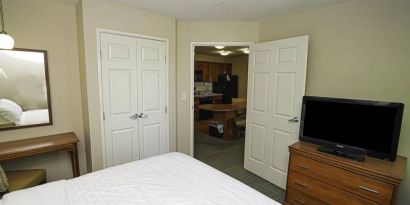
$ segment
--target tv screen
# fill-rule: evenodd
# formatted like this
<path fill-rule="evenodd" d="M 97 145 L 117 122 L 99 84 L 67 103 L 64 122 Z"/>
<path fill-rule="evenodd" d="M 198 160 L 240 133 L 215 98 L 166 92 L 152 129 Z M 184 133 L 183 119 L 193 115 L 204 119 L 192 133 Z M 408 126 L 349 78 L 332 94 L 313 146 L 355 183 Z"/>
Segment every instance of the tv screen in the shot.
<path fill-rule="evenodd" d="M 303 100 L 300 139 L 303 141 L 307 141 L 324 145 L 342 145 L 365 149 L 368 155 L 375 157 L 394 161 L 396 156 L 404 105 L 401 103 L 396 103 L 356 100 L 347 99 L 329 98 L 305 96 Z"/>

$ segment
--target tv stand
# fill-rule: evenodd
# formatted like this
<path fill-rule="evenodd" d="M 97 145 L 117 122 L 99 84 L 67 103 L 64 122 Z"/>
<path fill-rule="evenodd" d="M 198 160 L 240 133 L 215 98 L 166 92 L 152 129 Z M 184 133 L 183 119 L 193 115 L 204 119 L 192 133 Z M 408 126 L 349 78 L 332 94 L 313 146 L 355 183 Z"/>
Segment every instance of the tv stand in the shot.
<path fill-rule="evenodd" d="M 349 148 L 344 150 L 325 146 L 319 146 L 317 149 L 318 151 L 335 155 L 346 158 L 352 159 L 357 161 L 364 162 L 365 160 L 366 151 L 361 149 L 359 149 Z"/>
<path fill-rule="evenodd" d="M 285 205 L 321 204 L 344 205 L 372 204 L 385 205 L 391 205 L 395 204 L 395 196 L 401 182 L 405 178 L 406 158 L 398 155 L 394 162 L 374 158 L 367 156 L 365 162 L 360 162 L 344 158 L 318 151 L 318 145 L 312 144 L 305 142 L 297 142 L 289 147 L 290 157 L 288 173 Z"/>

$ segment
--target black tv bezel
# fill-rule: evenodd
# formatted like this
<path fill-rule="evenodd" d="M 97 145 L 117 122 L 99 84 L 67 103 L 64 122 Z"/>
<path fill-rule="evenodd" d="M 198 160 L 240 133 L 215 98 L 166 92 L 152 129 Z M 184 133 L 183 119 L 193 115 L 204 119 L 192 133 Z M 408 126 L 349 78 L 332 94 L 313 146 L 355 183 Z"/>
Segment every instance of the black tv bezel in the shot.
<path fill-rule="evenodd" d="M 357 149 L 362 149 L 366 150 L 367 156 L 369 156 L 385 160 L 394 161 L 396 160 L 397 154 L 398 145 L 400 134 L 403 115 L 404 105 L 403 103 L 388 102 L 376 101 L 349 99 L 336 98 L 326 97 L 308 96 L 304 96 L 302 102 L 301 122 L 300 123 L 299 138 L 300 140 L 324 146 L 331 147 L 343 147 Z M 391 151 L 390 153 L 386 153 L 354 146 L 325 140 L 318 139 L 313 137 L 305 136 L 303 134 L 305 118 L 306 101 L 313 101 L 330 102 L 345 103 L 361 105 L 375 106 L 390 107 L 394 107 L 397 109 L 395 119 L 394 129 L 392 138 Z"/>

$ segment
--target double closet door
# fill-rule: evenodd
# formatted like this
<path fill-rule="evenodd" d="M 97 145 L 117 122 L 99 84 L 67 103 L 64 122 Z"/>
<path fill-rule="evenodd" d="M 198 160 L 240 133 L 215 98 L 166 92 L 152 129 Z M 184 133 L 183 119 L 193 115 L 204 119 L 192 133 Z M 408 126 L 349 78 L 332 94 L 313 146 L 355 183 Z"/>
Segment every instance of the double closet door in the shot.
<path fill-rule="evenodd" d="M 103 108 L 103 114 L 105 162 L 106 167 L 113 166 L 165 153 L 168 151 L 168 147 L 166 101 L 166 83 L 165 42 L 161 41 L 126 36 L 113 34 L 101 33 L 100 39 L 102 76 L 101 76 Z"/>

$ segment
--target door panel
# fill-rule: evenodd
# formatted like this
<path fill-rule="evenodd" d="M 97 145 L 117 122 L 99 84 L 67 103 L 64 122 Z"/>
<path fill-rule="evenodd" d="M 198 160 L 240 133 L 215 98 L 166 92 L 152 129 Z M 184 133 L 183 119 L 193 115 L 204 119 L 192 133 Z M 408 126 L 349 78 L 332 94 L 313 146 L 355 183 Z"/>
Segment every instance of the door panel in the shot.
<path fill-rule="evenodd" d="M 255 99 L 253 102 L 253 111 L 257 112 L 266 113 L 267 113 L 268 99 L 269 78 L 269 73 L 267 72 L 255 72 L 253 75 L 253 99 Z"/>
<path fill-rule="evenodd" d="M 127 114 L 131 113 L 131 98 L 130 100 L 132 87 L 131 86 L 131 75 L 130 71 L 126 70 L 111 70 L 109 74 L 110 90 L 109 92 L 111 109 L 111 116 L 115 116 L 123 114 Z"/>
<path fill-rule="evenodd" d="M 113 150 L 114 150 L 112 154 L 113 156 L 113 164 L 117 165 L 133 161 L 133 155 L 129 153 L 133 153 L 135 149 L 133 146 L 133 143 L 129 143 L 129 142 L 133 142 L 134 138 L 134 134 L 132 129 L 123 129 L 121 130 L 114 130 L 112 133 L 112 144 Z"/>
<path fill-rule="evenodd" d="M 165 77 L 165 43 L 160 41 L 144 39 L 138 39 L 137 46 L 137 52 L 144 53 L 137 59 L 138 73 L 138 85 L 140 96 L 138 103 L 138 109 L 144 115 L 139 120 L 139 139 L 141 152 L 140 153 L 140 159 L 168 152 L 168 141 L 166 133 L 166 115 L 165 108 L 166 104 Z"/>
<path fill-rule="evenodd" d="M 161 139 L 161 124 L 155 124 L 151 125 L 147 125 L 143 126 L 142 131 L 143 129 L 142 142 L 142 150 L 143 156 L 141 157 L 145 158 L 157 155 L 162 152 L 161 151 L 161 145 L 160 147 Z"/>
<path fill-rule="evenodd" d="M 139 151 L 138 140 L 134 140 L 138 137 L 138 122 L 130 118 L 131 114 L 137 112 L 137 94 L 136 89 L 137 85 L 136 70 L 137 70 L 136 63 L 136 41 L 134 38 L 109 34 L 101 34 L 101 44 L 102 54 L 101 58 L 103 101 L 103 106 L 105 118 L 104 122 L 105 150 L 106 154 L 105 159 L 107 167 L 113 166 L 131 161 L 139 158 Z"/>
<path fill-rule="evenodd" d="M 250 54 L 248 76 L 248 100 L 247 125 L 245 141 L 245 155 L 244 163 L 246 169 L 279 186 L 285 189 L 286 184 L 288 161 L 288 146 L 298 140 L 299 123 L 293 123 L 289 120 L 295 117 L 300 118 L 302 99 L 305 91 L 308 39 L 307 35 L 300 37 L 257 44 L 250 46 Z"/>
<path fill-rule="evenodd" d="M 276 99 L 274 103 L 274 109 L 275 115 L 283 116 L 288 118 L 293 116 L 294 114 L 293 109 L 295 106 L 294 104 L 295 100 L 295 89 L 296 73 L 292 73 L 278 72 L 277 74 L 276 72 L 275 84 L 274 88 L 276 88 L 274 95 Z"/>
<path fill-rule="evenodd" d="M 144 80 L 142 84 L 142 92 L 149 92 L 147 93 L 143 93 L 142 95 L 143 107 L 142 111 L 144 112 L 155 111 L 159 111 L 161 103 L 159 93 L 160 95 L 160 78 L 161 76 L 159 71 L 143 71 L 141 72 L 142 78 Z"/>
<path fill-rule="evenodd" d="M 265 126 L 260 125 L 256 124 L 251 124 L 250 139 L 250 145 L 251 143 L 250 152 L 250 159 L 251 159 L 258 163 L 263 164 L 264 152 L 263 148 L 265 143 L 266 135 L 266 133 Z"/>

